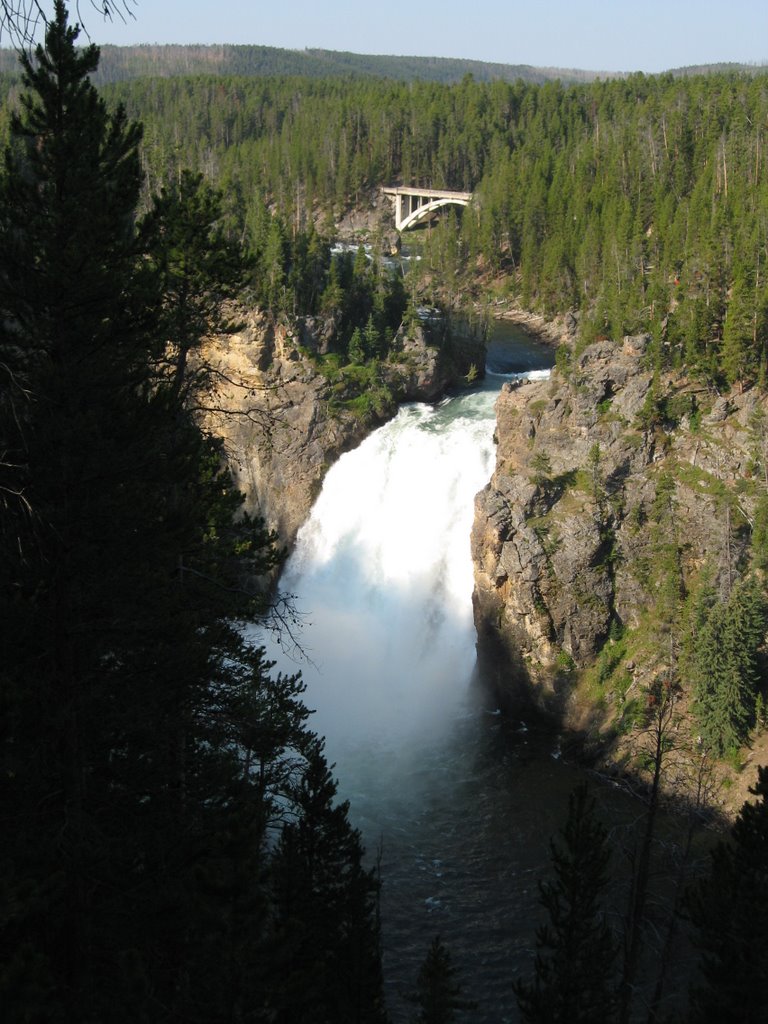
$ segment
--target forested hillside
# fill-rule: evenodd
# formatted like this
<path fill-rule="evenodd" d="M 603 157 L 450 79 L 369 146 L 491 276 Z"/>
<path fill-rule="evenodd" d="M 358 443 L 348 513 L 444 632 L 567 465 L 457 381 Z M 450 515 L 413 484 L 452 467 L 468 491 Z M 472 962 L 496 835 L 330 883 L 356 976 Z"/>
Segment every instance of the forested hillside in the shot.
<path fill-rule="evenodd" d="M 141 81 L 107 87 L 105 94 L 146 123 L 143 159 L 150 188 L 157 188 L 184 165 L 198 169 L 224 190 L 231 231 L 246 237 L 257 252 L 264 249 L 275 212 L 286 244 L 312 226 L 329 236 L 336 220 L 353 206 L 367 207 L 379 185 L 401 183 L 475 191 L 475 202 L 458 224 L 449 217 L 432 233 L 428 264 L 441 280 L 458 278 L 465 297 L 494 294 L 547 314 L 573 310 L 580 316 L 583 340 L 649 329 L 655 338 L 655 358 L 686 364 L 708 379 L 742 383 L 760 376 L 765 359 L 763 339 L 768 297 L 766 288 L 768 75 L 719 74 L 686 78 L 634 76 L 626 80 L 575 86 L 464 82 L 457 85 L 283 78 L 258 80 L 200 77 Z"/>
<path fill-rule="evenodd" d="M 102 46 L 99 68 L 94 72 L 93 81 L 97 84 L 147 77 L 171 77 L 194 74 L 259 76 L 298 75 L 307 77 L 388 78 L 403 81 L 421 80 L 447 83 L 458 82 L 468 74 L 480 81 L 515 81 L 542 82 L 556 78 L 566 82 L 589 81 L 597 77 L 600 72 L 554 68 L 537 68 L 527 65 L 510 65 L 465 59 L 351 53 L 313 48 L 298 50 L 256 45 L 170 45 L 145 44 L 133 46 Z M 0 50 L 0 71 L 16 71 L 16 56 L 12 50 Z M 615 77 L 604 72 L 601 77 Z"/>
<path fill-rule="evenodd" d="M 649 329 L 656 340 L 656 358 L 685 364 L 708 379 L 739 383 L 758 378 L 765 360 L 767 192 L 765 151 L 768 122 L 768 75 L 717 74 L 682 78 L 644 76 L 580 86 L 482 83 L 467 79 L 456 85 L 344 79 L 200 77 L 144 80 L 106 87 L 108 101 L 120 101 L 146 125 L 142 158 L 150 191 L 155 191 L 182 167 L 195 168 L 224 190 L 231 233 L 247 238 L 255 252 L 264 252 L 272 230 L 272 251 L 281 250 L 286 275 L 294 264 L 289 253 L 299 234 L 313 227 L 330 236 L 339 217 L 354 206 L 366 207 L 380 185 L 400 183 L 475 191 L 475 202 L 458 224 L 448 217 L 432 237 L 429 265 L 441 280 L 459 278 L 462 294 L 475 296 L 493 286 L 523 306 L 549 314 L 573 309 L 580 315 L 583 340 Z M 302 311 L 293 294 L 286 298 L 292 311 Z"/>
<path fill-rule="evenodd" d="M 132 46 L 103 45 L 99 64 L 92 77 L 96 85 L 145 77 L 172 77 L 201 74 L 223 76 L 241 75 L 251 77 L 283 76 L 365 78 L 386 78 L 403 82 L 428 81 L 446 84 L 457 83 L 469 74 L 480 83 L 496 81 L 538 83 L 556 80 L 568 84 L 627 77 L 624 73 L 582 69 L 514 65 L 467 59 L 356 53 L 315 48 L 285 49 L 254 44 L 187 45 L 146 43 Z M 709 66 L 686 67 L 668 70 L 677 75 L 706 74 L 714 72 L 735 72 L 754 73 L 760 69 L 746 65 L 721 64 Z M 0 49 L 0 72 L 16 72 L 16 53 L 10 49 Z"/>

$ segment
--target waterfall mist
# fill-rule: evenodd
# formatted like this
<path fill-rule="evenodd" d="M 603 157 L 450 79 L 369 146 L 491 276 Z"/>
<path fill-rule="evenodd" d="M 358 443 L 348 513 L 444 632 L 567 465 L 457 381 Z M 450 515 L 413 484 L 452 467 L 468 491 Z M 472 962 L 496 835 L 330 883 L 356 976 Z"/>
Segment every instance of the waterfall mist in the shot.
<path fill-rule="evenodd" d="M 301 652 L 285 642 L 269 651 L 283 671 L 301 670 L 307 686 L 307 704 L 316 710 L 311 726 L 326 737 L 329 757 L 337 763 L 343 788 L 343 765 L 357 749 L 407 756 L 408 750 L 439 737 L 464 710 L 475 658 L 471 598 L 473 582 L 469 543 L 475 493 L 489 480 L 493 463 L 493 407 L 496 392 L 488 389 L 445 402 L 439 406 L 410 405 L 332 467 L 282 577 L 281 592 L 294 594 L 296 606 L 304 621 L 298 640 Z"/>

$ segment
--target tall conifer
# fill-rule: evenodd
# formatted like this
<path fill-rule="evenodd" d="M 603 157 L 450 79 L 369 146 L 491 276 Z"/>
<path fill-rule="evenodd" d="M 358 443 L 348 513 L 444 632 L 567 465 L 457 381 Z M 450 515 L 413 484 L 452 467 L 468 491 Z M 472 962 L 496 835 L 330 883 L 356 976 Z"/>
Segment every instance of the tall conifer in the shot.
<path fill-rule="evenodd" d="M 691 918 L 698 929 L 698 943 L 703 953 L 701 976 L 692 993 L 691 1024 L 756 1024 L 765 1020 L 768 983 L 768 767 L 759 767 L 757 784 L 749 791 L 759 799 L 745 802 L 734 824 L 729 839 L 720 843 L 713 853 L 710 874 L 693 889 L 690 899 Z"/>
<path fill-rule="evenodd" d="M 307 726 L 299 678 L 272 677 L 263 652 L 245 641 L 236 623 L 255 618 L 264 603 L 245 579 L 277 564 L 262 525 L 238 515 L 240 504 L 216 441 L 202 432 L 190 411 L 188 376 L 158 371 L 158 352 L 188 350 L 201 331 L 193 309 L 175 338 L 165 317 L 174 278 L 153 271 L 135 227 L 141 131 L 119 110 L 110 115 L 89 80 L 99 58 L 94 46 L 79 50 L 63 4 L 58 0 L 44 46 L 23 61 L 26 92 L 0 187 L 0 430 L 5 452 L 0 469 L 0 617 L 3 621 L 0 798 L 4 844 L 0 861 L 0 1002 L 5 1020 L 77 1021 L 261 1020 L 269 1012 L 266 981 L 278 964 L 269 943 L 275 909 L 271 849 L 286 812 L 301 820 L 307 815 L 296 780 L 329 771 Z M 346 838 L 335 862 L 344 879 L 367 892 L 359 844 L 330 794 L 319 809 Z M 208 204 L 195 205 L 196 192 L 185 206 L 190 234 L 209 230 Z M 378 969 L 376 914 L 364 921 L 374 946 L 368 967 Z M 343 957 L 358 948 L 348 943 L 335 961 L 340 974 L 352 968 Z M 207 263 L 209 292 L 216 294 L 215 267 Z"/>
<path fill-rule="evenodd" d="M 606 831 L 595 815 L 595 802 L 585 786 L 580 786 L 569 796 L 569 814 L 561 833 L 561 841 L 551 843 L 554 880 L 540 883 L 541 903 L 549 916 L 537 933 L 537 953 L 532 980 L 519 979 L 514 986 L 523 1021 L 530 1024 L 604 1024 L 614 1019 L 615 995 L 612 978 L 616 944 L 599 904 L 608 881 L 609 850 Z"/>

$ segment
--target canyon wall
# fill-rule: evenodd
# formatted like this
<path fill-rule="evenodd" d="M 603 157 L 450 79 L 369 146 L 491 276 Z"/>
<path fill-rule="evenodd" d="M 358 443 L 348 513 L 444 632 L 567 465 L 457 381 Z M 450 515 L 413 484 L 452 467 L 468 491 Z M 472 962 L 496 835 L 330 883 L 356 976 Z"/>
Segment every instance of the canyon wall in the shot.
<path fill-rule="evenodd" d="M 213 369 L 213 391 L 203 413 L 207 426 L 224 439 L 227 456 L 239 489 L 245 494 L 247 511 L 263 516 L 268 527 L 276 532 L 281 543 L 290 548 L 318 493 L 327 469 L 342 453 L 356 446 L 372 429 L 395 414 L 400 401 L 438 401 L 448 387 L 460 385 L 473 368 L 484 367 L 484 346 L 481 340 L 450 338 L 424 324 L 401 328 L 393 342 L 391 355 L 378 366 L 379 401 L 364 414 L 354 408 L 355 388 L 349 381 L 324 375 L 317 359 L 327 348 L 329 326 L 319 321 L 275 322 L 258 311 L 241 311 L 239 331 L 210 340 L 204 356 Z"/>
<path fill-rule="evenodd" d="M 475 576 L 474 602 L 480 672 L 503 706 L 531 702 L 572 726 L 583 726 L 588 720 L 617 721 L 626 703 L 675 657 L 670 645 L 676 642 L 663 612 L 670 586 L 678 588 L 674 604 L 707 563 L 718 586 L 725 589 L 743 564 L 762 482 L 754 479 L 764 440 L 765 399 L 754 390 L 721 397 L 680 373 L 651 373 L 646 357 L 649 338 L 641 336 L 594 343 L 570 363 L 552 371 L 551 380 L 504 387 L 497 401 L 497 463 L 491 482 L 477 497 L 472 542 Z M 601 655 L 622 684 L 580 703 L 575 683 L 579 673 Z M 617 665 L 610 665 L 610 649 L 615 646 Z M 615 638 L 630 635 L 620 648 Z"/>

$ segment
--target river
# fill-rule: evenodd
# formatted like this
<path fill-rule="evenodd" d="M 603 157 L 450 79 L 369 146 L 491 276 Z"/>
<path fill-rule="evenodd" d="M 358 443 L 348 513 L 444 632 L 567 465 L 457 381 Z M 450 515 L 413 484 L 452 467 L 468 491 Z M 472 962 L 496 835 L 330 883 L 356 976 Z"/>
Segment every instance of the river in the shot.
<path fill-rule="evenodd" d="M 331 467 L 310 518 L 302 529 L 281 581 L 282 592 L 294 594 L 304 621 L 301 638 L 302 655 L 280 646 L 269 651 L 283 671 L 303 670 L 313 728 L 325 735 L 343 798 L 350 800 L 350 819 L 361 831 L 370 857 L 381 859 L 384 965 L 389 1005 L 394 1024 L 404 1024 L 414 1013 L 406 1000 L 432 937 L 439 933 L 458 969 L 464 997 L 478 1003 L 469 1017 L 476 1024 L 504 1024 L 518 1019 L 511 981 L 531 968 L 535 928 L 540 918 L 537 883 L 549 866 L 549 838 L 563 822 L 569 792 L 584 774 L 559 758 L 557 737 L 532 722 L 502 720 L 495 708 L 485 706 L 471 683 L 476 654 L 471 602 L 473 578 L 469 544 L 474 494 L 488 482 L 494 465 L 494 403 L 503 381 L 519 375 L 547 375 L 554 351 L 508 325 L 497 324 L 490 338 L 486 381 L 435 406 L 412 404 Z M 601 801 L 621 799 L 611 787 L 601 787 Z"/>

